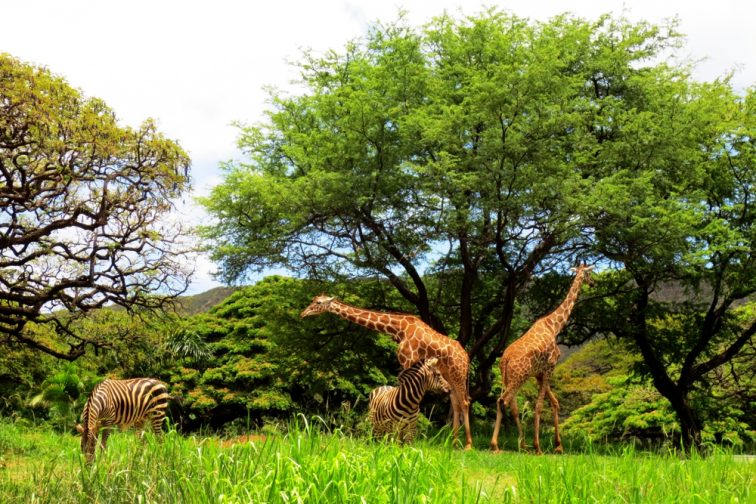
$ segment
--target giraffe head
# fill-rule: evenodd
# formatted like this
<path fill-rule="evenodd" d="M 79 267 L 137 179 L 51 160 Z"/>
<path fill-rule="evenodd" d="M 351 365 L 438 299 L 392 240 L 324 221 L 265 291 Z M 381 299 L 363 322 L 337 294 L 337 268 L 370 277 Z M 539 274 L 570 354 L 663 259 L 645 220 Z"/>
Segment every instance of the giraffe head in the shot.
<path fill-rule="evenodd" d="M 336 298 L 322 294 L 315 297 L 309 306 L 302 311 L 300 315 L 303 318 L 308 316 L 317 315 L 327 311 L 330 303 Z"/>
<path fill-rule="evenodd" d="M 594 266 L 584 265 L 586 264 L 582 264 L 578 266 L 571 268 L 571 271 L 575 272 L 576 276 L 577 277 L 582 275 L 582 279 L 587 285 L 592 285 L 591 271 Z"/>

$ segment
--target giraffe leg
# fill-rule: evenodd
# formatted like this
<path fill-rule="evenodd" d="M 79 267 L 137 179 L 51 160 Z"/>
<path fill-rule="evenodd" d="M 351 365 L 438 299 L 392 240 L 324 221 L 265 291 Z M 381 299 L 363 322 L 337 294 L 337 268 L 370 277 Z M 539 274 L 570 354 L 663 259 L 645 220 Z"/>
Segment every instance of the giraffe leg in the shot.
<path fill-rule="evenodd" d="M 520 420 L 516 394 L 513 392 L 510 396 L 508 400 L 505 397 L 505 404 L 509 403 L 511 412 L 515 421 L 518 432 L 518 442 L 520 450 L 527 451 L 527 447 L 525 441 L 522 425 Z"/>
<path fill-rule="evenodd" d="M 546 386 L 546 394 L 547 394 L 551 404 L 553 415 L 555 434 L 555 444 L 554 451 L 557 453 L 563 453 L 563 447 L 562 449 L 561 439 L 559 431 L 559 416 L 560 406 L 558 401 L 555 395 L 551 389 L 549 384 L 547 381 Z"/>
<path fill-rule="evenodd" d="M 465 441 L 464 450 L 470 450 L 472 447 L 472 441 L 469 418 L 469 401 L 467 397 L 466 388 L 457 386 L 452 391 L 451 398 L 453 413 L 453 436 L 455 445 L 457 444 L 460 419 L 465 429 Z"/>
<path fill-rule="evenodd" d="M 450 409 L 449 414 L 447 418 L 447 422 L 451 421 L 452 427 L 452 431 L 453 445 L 457 446 L 456 445 L 457 441 L 458 425 L 458 419 L 457 412 L 458 408 L 456 404 L 456 396 L 453 390 L 449 395 L 450 405 Z"/>
<path fill-rule="evenodd" d="M 461 407 L 459 403 L 459 398 L 455 390 L 450 394 L 450 398 L 452 413 L 452 427 L 453 443 L 456 447 L 458 443 L 458 436 L 460 421 L 460 415 Z"/>
<path fill-rule="evenodd" d="M 539 385 L 539 390 L 536 402 L 534 414 L 534 449 L 536 454 L 542 454 L 540 447 L 540 416 L 542 411 L 544 399 L 548 385 L 548 378 L 544 378 L 544 375 L 540 375 L 536 377 Z"/>
<path fill-rule="evenodd" d="M 465 435 L 466 439 L 464 449 L 468 450 L 472 449 L 472 442 L 470 422 L 469 415 L 469 407 L 470 403 L 469 399 L 465 393 L 464 398 L 462 402 L 462 406 L 461 410 L 462 418 L 465 430 Z"/>
<path fill-rule="evenodd" d="M 518 441 L 519 449 L 523 451 L 527 450 L 525 443 L 523 429 L 520 420 L 516 394 L 520 384 L 518 383 L 513 386 L 508 387 L 502 394 L 497 402 L 497 420 L 494 429 L 494 433 L 498 439 L 499 427 L 505 410 L 508 405 L 509 407 L 518 431 Z M 492 446 L 494 443 L 494 439 L 492 436 Z"/>
<path fill-rule="evenodd" d="M 502 394 L 497 400 L 497 412 L 492 437 L 490 443 L 490 449 L 498 454 L 499 451 L 498 440 L 501 423 L 503 416 L 503 409 L 507 406 L 504 402 L 504 395 Z"/>

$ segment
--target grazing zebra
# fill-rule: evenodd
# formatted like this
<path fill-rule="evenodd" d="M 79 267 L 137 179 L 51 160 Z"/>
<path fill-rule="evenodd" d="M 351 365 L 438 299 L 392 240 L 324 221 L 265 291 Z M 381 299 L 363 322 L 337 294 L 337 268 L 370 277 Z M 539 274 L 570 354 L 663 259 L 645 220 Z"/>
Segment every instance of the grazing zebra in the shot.
<path fill-rule="evenodd" d="M 451 391 L 449 383 L 445 380 L 436 366 L 438 359 L 432 358 L 427 360 L 418 362 L 401 372 L 398 377 L 398 386 L 384 386 L 374 389 L 369 395 L 369 419 L 372 426 L 374 436 L 382 436 L 386 434 L 396 434 L 401 442 L 411 442 L 415 436 L 420 404 L 425 392 L 447 393 Z"/>
<path fill-rule="evenodd" d="M 169 397 L 166 384 L 156 379 L 144 378 L 117 380 L 106 379 L 94 387 L 85 405 L 82 415 L 82 425 L 76 425 L 77 430 L 82 434 L 81 447 L 89 462 L 93 461 L 98 431 L 102 428 L 100 446 L 103 451 L 112 427 L 117 425 L 123 430 L 133 425 L 140 429 L 144 426 L 145 421 L 149 420 L 154 433 L 160 434 Z"/>

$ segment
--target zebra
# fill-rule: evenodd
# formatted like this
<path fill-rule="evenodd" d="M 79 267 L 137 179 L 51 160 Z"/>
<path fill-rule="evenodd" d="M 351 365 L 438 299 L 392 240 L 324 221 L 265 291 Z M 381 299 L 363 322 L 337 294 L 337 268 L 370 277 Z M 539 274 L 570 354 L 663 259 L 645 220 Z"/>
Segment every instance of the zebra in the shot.
<path fill-rule="evenodd" d="M 421 400 L 426 392 L 444 393 L 448 394 L 451 390 L 449 383 L 445 380 L 436 366 L 438 358 L 432 358 L 424 361 L 419 361 L 401 372 L 398 377 L 398 386 L 382 386 L 375 389 L 369 394 L 369 420 L 372 426 L 373 435 L 378 437 L 388 434 L 396 434 L 401 442 L 412 442 L 416 433 L 416 426 Z"/>
<path fill-rule="evenodd" d="M 107 379 L 94 387 L 85 405 L 82 415 L 82 424 L 75 427 L 82 435 L 81 448 L 89 463 L 94 459 L 95 446 L 98 433 L 102 427 L 100 443 L 101 450 L 105 450 L 107 439 L 113 426 L 117 426 L 124 430 L 133 425 L 140 429 L 144 426 L 145 421 L 149 420 L 154 434 L 161 433 L 169 396 L 166 384 L 156 379 L 144 378 L 121 380 Z"/>

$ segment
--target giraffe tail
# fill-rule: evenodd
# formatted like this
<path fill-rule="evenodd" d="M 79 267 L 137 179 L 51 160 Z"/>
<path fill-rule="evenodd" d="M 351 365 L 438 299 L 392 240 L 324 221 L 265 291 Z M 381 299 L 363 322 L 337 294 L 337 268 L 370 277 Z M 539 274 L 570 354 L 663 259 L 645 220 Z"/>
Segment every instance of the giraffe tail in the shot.
<path fill-rule="evenodd" d="M 509 373 L 510 369 L 508 365 L 508 362 L 505 361 L 504 365 L 502 367 L 502 395 L 506 389 L 507 385 L 509 382 Z"/>

